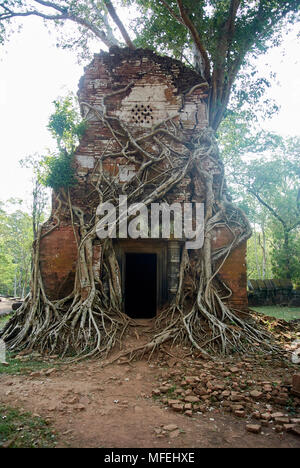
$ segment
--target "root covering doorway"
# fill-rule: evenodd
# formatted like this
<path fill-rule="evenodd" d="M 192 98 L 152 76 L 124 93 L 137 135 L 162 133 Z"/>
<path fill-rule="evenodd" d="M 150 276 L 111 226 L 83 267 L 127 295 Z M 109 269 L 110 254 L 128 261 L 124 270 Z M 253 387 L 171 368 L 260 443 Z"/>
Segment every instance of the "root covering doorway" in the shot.
<path fill-rule="evenodd" d="M 126 253 L 125 282 L 125 312 L 129 317 L 137 319 L 148 319 L 152 318 L 156 315 L 157 301 L 157 255 L 152 253 Z"/>

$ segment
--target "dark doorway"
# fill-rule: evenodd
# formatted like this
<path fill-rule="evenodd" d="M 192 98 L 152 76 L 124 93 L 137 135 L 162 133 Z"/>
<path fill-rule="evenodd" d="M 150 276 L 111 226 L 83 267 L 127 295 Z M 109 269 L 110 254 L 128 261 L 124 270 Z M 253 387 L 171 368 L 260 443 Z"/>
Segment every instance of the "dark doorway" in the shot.
<path fill-rule="evenodd" d="M 156 254 L 146 253 L 127 253 L 126 256 L 125 281 L 125 311 L 128 316 L 132 318 L 139 319 L 151 318 L 156 315 L 157 299 L 157 258 Z"/>

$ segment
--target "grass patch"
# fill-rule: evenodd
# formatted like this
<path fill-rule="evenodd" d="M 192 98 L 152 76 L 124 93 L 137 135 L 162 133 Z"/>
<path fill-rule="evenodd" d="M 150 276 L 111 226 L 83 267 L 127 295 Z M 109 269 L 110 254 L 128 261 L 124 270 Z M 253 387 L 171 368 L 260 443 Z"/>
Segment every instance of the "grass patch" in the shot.
<path fill-rule="evenodd" d="M 271 306 L 266 306 L 262 307 L 251 307 L 253 310 L 264 315 L 270 316 L 273 317 L 287 321 L 298 319 L 300 319 L 300 307 L 291 307 Z"/>
<path fill-rule="evenodd" d="M 46 421 L 39 417 L 35 417 L 30 413 L 24 413 L 10 407 L 6 407 L 0 406 L 0 447 L 15 448 L 54 448 L 57 443 L 57 439 L 53 430 L 47 425 Z"/>
<path fill-rule="evenodd" d="M 174 385 L 166 392 L 166 396 L 170 397 L 173 396 L 174 393 L 176 389 L 176 385 Z"/>
<path fill-rule="evenodd" d="M 55 360 L 51 361 L 45 361 L 42 357 L 39 359 L 32 357 L 27 361 L 21 361 L 15 357 L 17 356 L 7 351 L 6 359 L 9 366 L 5 366 L 0 364 L 0 375 L 3 374 L 21 375 L 50 368 L 58 368 L 62 363 Z"/>
<path fill-rule="evenodd" d="M 6 315 L 8 316 L 4 316 L 0 317 L 0 329 L 4 327 L 4 325 L 8 322 L 11 317 L 11 315 Z"/>

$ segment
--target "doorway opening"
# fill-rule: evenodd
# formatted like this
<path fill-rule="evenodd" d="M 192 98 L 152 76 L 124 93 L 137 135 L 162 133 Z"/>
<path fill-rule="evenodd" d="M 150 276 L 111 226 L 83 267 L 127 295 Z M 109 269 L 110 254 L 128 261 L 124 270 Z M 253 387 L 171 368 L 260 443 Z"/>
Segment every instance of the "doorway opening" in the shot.
<path fill-rule="evenodd" d="M 135 319 L 149 319 L 156 316 L 157 300 L 157 255 L 152 253 L 126 253 L 125 280 L 125 311 L 128 316 Z"/>

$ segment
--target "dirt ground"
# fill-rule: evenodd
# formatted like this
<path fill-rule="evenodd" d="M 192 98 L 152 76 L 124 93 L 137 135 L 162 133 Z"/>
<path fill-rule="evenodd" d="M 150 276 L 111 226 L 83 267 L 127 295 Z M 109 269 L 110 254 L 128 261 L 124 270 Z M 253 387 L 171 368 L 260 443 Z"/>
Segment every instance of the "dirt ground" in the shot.
<path fill-rule="evenodd" d="M 0 317 L 3 316 L 7 315 L 7 314 L 11 313 L 12 309 L 12 301 L 9 299 L 5 299 L 7 298 L 0 297 L 1 301 L 0 302 Z"/>
<path fill-rule="evenodd" d="M 121 361 L 103 367 L 97 360 L 65 365 L 51 371 L 34 372 L 28 375 L 0 375 L 0 403 L 20 408 L 47 419 L 58 432 L 58 447 L 106 448 L 174 448 L 265 447 L 300 448 L 300 437 L 287 432 L 277 433 L 272 425 L 263 428 L 260 434 L 253 434 L 246 431 L 247 422 L 256 423 L 250 419 L 241 419 L 218 408 L 213 408 L 201 414 L 196 412 L 191 417 L 175 412 L 160 400 L 152 397 L 152 390 L 166 381 L 173 375 L 189 375 L 189 369 L 184 362 L 166 356 L 165 360 L 153 359 L 150 363 L 146 360 L 130 363 Z M 202 365 L 213 370 L 219 367 L 212 364 L 195 360 L 199 370 Z M 287 371 L 279 367 L 273 378 L 280 376 L 284 377 Z M 264 377 L 270 379 L 269 369 L 261 368 Z M 188 364 L 194 372 L 192 363 Z M 231 360 L 231 366 L 236 362 Z M 170 424 L 175 426 L 170 430 Z"/>

